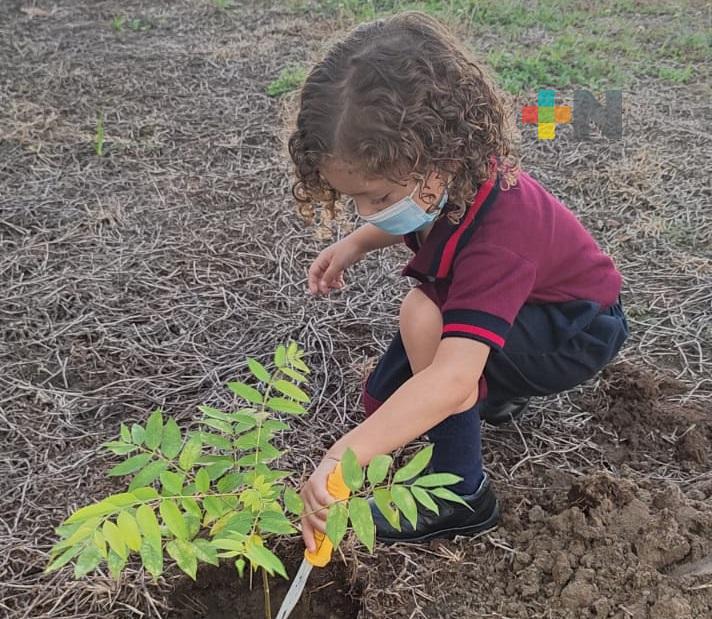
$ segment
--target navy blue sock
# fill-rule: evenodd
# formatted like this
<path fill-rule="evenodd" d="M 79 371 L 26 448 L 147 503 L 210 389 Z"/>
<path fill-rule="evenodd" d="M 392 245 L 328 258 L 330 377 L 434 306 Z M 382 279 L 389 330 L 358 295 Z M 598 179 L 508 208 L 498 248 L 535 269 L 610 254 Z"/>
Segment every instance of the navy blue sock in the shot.
<path fill-rule="evenodd" d="M 472 494 L 479 486 L 483 477 L 481 453 L 479 402 L 466 411 L 452 415 L 447 418 L 431 429 L 427 433 L 428 438 L 434 445 L 431 463 L 434 472 L 447 472 L 456 474 L 464 478 L 462 482 L 446 487 L 458 494 Z"/>

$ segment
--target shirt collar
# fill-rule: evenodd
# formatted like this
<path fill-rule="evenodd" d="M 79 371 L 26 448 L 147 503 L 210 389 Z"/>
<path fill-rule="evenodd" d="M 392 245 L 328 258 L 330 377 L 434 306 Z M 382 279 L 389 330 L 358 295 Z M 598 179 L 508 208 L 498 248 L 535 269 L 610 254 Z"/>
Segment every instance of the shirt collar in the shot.
<path fill-rule="evenodd" d="M 480 186 L 472 202 L 458 224 L 451 223 L 446 214 L 457 207 L 453 203 L 447 202 L 423 244 L 419 245 L 417 233 L 413 232 L 404 235 L 404 242 L 415 254 L 402 270 L 400 275 L 416 277 L 422 281 L 431 281 L 448 278 L 455 255 L 467 240 L 491 206 L 499 192 L 499 174 L 496 173 Z"/>

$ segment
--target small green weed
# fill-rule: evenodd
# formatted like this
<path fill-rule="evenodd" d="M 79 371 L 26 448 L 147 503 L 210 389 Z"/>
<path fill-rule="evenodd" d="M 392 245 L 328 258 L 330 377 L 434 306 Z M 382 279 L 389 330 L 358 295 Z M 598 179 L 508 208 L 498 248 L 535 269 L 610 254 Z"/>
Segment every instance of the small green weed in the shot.
<path fill-rule="evenodd" d="M 112 19 L 111 24 L 113 29 L 117 32 L 121 32 L 122 29 L 126 21 L 126 17 L 122 15 L 120 16 L 117 15 Z"/>
<path fill-rule="evenodd" d="M 267 86 L 266 91 L 269 96 L 278 96 L 296 89 L 302 85 L 307 76 L 306 68 L 292 65 L 284 68 L 280 72 L 277 78 Z"/>
<path fill-rule="evenodd" d="M 98 156 L 103 156 L 103 148 L 105 132 L 104 131 L 104 126 L 103 113 L 99 112 L 97 120 L 97 124 L 94 145 L 95 151 Z"/>

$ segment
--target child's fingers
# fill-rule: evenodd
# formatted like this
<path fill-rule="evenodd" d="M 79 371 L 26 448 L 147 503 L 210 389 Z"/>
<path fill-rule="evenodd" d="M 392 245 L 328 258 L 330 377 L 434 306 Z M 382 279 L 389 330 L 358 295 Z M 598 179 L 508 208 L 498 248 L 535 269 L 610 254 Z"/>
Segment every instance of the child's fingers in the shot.
<path fill-rule="evenodd" d="M 314 538 L 314 530 L 306 517 L 301 518 L 302 526 L 302 535 L 305 545 L 310 552 L 316 552 L 316 544 Z"/>
<path fill-rule="evenodd" d="M 319 283 L 321 280 L 326 267 L 318 258 L 311 266 L 308 272 L 308 284 L 311 294 L 316 294 L 319 290 Z"/>

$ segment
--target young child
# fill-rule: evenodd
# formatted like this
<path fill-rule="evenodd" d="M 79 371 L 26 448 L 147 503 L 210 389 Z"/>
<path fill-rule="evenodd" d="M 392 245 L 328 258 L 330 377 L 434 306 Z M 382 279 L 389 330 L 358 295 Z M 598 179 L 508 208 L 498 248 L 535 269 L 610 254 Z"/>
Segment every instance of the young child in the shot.
<path fill-rule="evenodd" d="M 362 465 L 425 434 L 434 445 L 430 471 L 456 473 L 464 479 L 452 488 L 470 507 L 439 499 L 439 514 L 420 507 L 416 530 L 403 518 L 400 531 L 390 526 L 372 504 L 378 541 L 420 542 L 435 537 L 477 533 L 496 524 L 500 509 L 481 459 L 480 418 L 495 425 L 522 415 L 530 397 L 561 392 L 589 379 L 614 358 L 629 333 L 620 300 L 621 278 L 613 263 L 567 207 L 520 167 L 512 148 L 512 123 L 498 90 L 468 52 L 441 23 L 423 12 L 409 11 L 358 26 L 312 68 L 301 91 L 300 104 L 287 146 L 298 176 L 292 190 L 303 212 L 316 202 L 333 212 L 335 200 L 347 195 L 366 224 L 321 252 L 308 271 L 308 288 L 313 295 L 344 287 L 343 272 L 368 252 L 404 241 L 414 254 L 401 273 L 420 281 L 401 301 L 398 332 L 363 387 L 366 420 L 335 442 L 300 492 L 305 505 L 301 528 L 306 546 L 314 551 L 314 530 L 325 531 L 326 507 L 332 502 L 325 481 L 347 447 L 353 449 Z"/>

